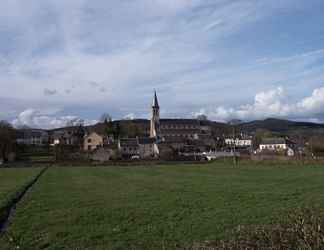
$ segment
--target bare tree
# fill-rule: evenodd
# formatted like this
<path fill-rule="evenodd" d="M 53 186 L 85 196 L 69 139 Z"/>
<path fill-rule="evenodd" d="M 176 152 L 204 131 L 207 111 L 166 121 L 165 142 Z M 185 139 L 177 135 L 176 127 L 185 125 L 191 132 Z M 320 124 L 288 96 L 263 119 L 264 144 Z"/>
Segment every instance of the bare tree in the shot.
<path fill-rule="evenodd" d="M 68 127 L 70 127 L 83 126 L 84 124 L 84 120 L 79 118 L 75 118 L 70 120 L 66 123 L 67 128 Z"/>
<path fill-rule="evenodd" d="M 106 122 L 111 122 L 112 120 L 112 119 L 111 115 L 107 113 L 103 113 L 100 117 L 99 121 L 103 123 Z"/>

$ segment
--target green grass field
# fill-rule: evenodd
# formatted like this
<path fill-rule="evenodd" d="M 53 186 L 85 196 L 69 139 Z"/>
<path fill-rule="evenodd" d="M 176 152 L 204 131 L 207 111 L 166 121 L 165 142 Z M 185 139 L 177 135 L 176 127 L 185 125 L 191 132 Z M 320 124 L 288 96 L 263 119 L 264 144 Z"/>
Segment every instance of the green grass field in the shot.
<path fill-rule="evenodd" d="M 40 172 L 40 168 L 28 168 L 12 169 L 2 168 L 4 169 L 0 169 L 0 207 L 4 207 L 7 203 L 16 192 L 27 183 Z"/>
<path fill-rule="evenodd" d="M 30 168 L 8 169 L 4 168 L 0 170 L 0 221 L 6 218 L 6 210 L 12 199 L 16 197 L 18 193 L 22 191 L 25 186 L 42 170 L 38 168 Z M 4 248 L 7 243 L 1 236 L 0 239 L 0 249 Z"/>
<path fill-rule="evenodd" d="M 14 241 L 5 247 L 10 248 L 18 246 L 23 249 L 174 249 L 178 246 L 185 246 L 195 241 L 212 240 L 225 237 L 234 228 L 239 225 L 267 224 L 277 217 L 299 207 L 306 205 L 317 205 L 324 208 L 324 166 L 310 166 L 286 165 L 268 166 L 244 164 L 236 167 L 222 163 L 213 163 L 205 165 L 186 165 L 143 167 L 97 167 L 49 168 L 19 204 L 8 229 L 8 234 Z M 6 170 L 0 169 L 1 182 L 0 187 L 5 190 L 2 185 Z M 23 173 L 21 169 L 12 169 L 20 176 L 28 176 L 28 173 Z M 17 177 L 17 183 L 12 184 L 13 188 L 20 185 Z"/>

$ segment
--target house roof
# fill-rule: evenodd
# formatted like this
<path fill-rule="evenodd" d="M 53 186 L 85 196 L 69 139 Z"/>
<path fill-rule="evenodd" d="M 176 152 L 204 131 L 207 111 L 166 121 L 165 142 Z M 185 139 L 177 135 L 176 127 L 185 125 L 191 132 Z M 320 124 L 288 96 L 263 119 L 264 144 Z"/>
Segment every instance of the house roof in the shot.
<path fill-rule="evenodd" d="M 163 124 L 177 124 L 194 125 L 199 125 L 199 121 L 196 119 L 160 119 L 160 123 Z"/>
<path fill-rule="evenodd" d="M 83 137 L 87 138 L 93 135 L 95 135 L 99 136 L 103 138 L 105 136 L 102 134 L 96 132 L 96 131 L 92 131 L 88 133 Z"/>
<path fill-rule="evenodd" d="M 163 137 L 164 141 L 162 142 L 167 143 L 186 143 L 186 139 L 182 137 L 174 136 L 171 137 L 167 136 L 168 137 Z"/>
<path fill-rule="evenodd" d="M 286 144 L 286 142 L 287 144 L 286 139 L 282 138 L 264 138 L 262 139 L 260 144 L 265 145 L 281 144 Z"/>
<path fill-rule="evenodd" d="M 122 147 L 133 146 L 131 147 L 138 146 L 138 139 L 136 138 L 128 138 L 124 139 L 120 139 L 120 144 Z"/>
<path fill-rule="evenodd" d="M 175 134 L 173 135 L 182 134 L 199 134 L 200 131 L 197 129 L 161 129 L 161 133 L 164 134 Z"/>
<path fill-rule="evenodd" d="M 138 138 L 138 143 L 143 145 L 144 144 L 152 144 L 156 142 L 156 140 L 157 139 L 148 137 L 144 137 L 142 138 Z"/>

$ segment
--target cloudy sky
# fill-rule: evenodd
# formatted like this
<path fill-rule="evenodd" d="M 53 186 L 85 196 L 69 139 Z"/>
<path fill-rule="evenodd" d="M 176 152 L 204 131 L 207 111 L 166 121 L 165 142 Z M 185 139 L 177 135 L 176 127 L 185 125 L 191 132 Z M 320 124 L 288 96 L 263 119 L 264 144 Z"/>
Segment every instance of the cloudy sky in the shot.
<path fill-rule="evenodd" d="M 34 127 L 60 127 L 72 118 L 80 117 L 91 123 L 98 119 L 102 113 L 110 113 L 114 119 L 126 117 L 148 117 L 154 88 L 158 91 L 162 117 L 191 117 L 203 113 L 213 120 L 224 121 L 236 118 L 247 120 L 274 117 L 319 122 L 324 122 L 324 0 L 321 0 L 148 0 L 0 0 L 0 119 L 5 119 L 18 126 L 24 124 Z"/>

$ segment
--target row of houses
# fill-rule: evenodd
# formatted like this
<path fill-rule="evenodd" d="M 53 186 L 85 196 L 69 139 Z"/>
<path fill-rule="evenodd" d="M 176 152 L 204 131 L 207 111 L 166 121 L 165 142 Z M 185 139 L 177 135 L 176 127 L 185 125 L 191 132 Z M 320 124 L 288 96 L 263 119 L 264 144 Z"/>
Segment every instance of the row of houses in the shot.
<path fill-rule="evenodd" d="M 172 135 L 166 130 L 165 134 L 160 140 L 156 140 L 156 138 L 148 137 L 122 138 L 115 141 L 112 135 L 108 136 L 103 129 L 97 128 L 71 127 L 49 131 L 37 129 L 28 129 L 20 130 L 18 134 L 17 143 L 19 144 L 43 146 L 49 145 L 53 146 L 58 145 L 68 145 L 80 147 L 80 150 L 87 152 L 92 152 L 100 148 L 117 147 L 122 156 L 128 158 L 137 155 L 141 158 L 151 158 L 159 155 L 159 147 L 168 145 L 171 148 L 179 152 L 200 152 L 209 151 L 206 145 L 210 145 L 210 142 L 203 139 L 199 126 L 196 127 L 196 134 L 188 133 L 185 128 L 191 129 L 193 123 L 200 124 L 196 121 L 190 120 L 182 120 L 175 123 L 178 127 L 179 132 Z M 294 156 L 296 151 L 296 144 L 290 140 L 283 138 L 263 138 L 254 153 L 272 152 L 284 152 L 289 156 Z M 225 148 L 232 150 L 234 147 L 236 151 L 245 150 L 253 151 L 253 136 L 239 135 L 238 137 L 232 138 L 223 138 Z M 211 140 L 210 131 L 202 135 L 207 137 Z M 169 124 L 170 128 L 177 130 L 173 125 Z"/>

